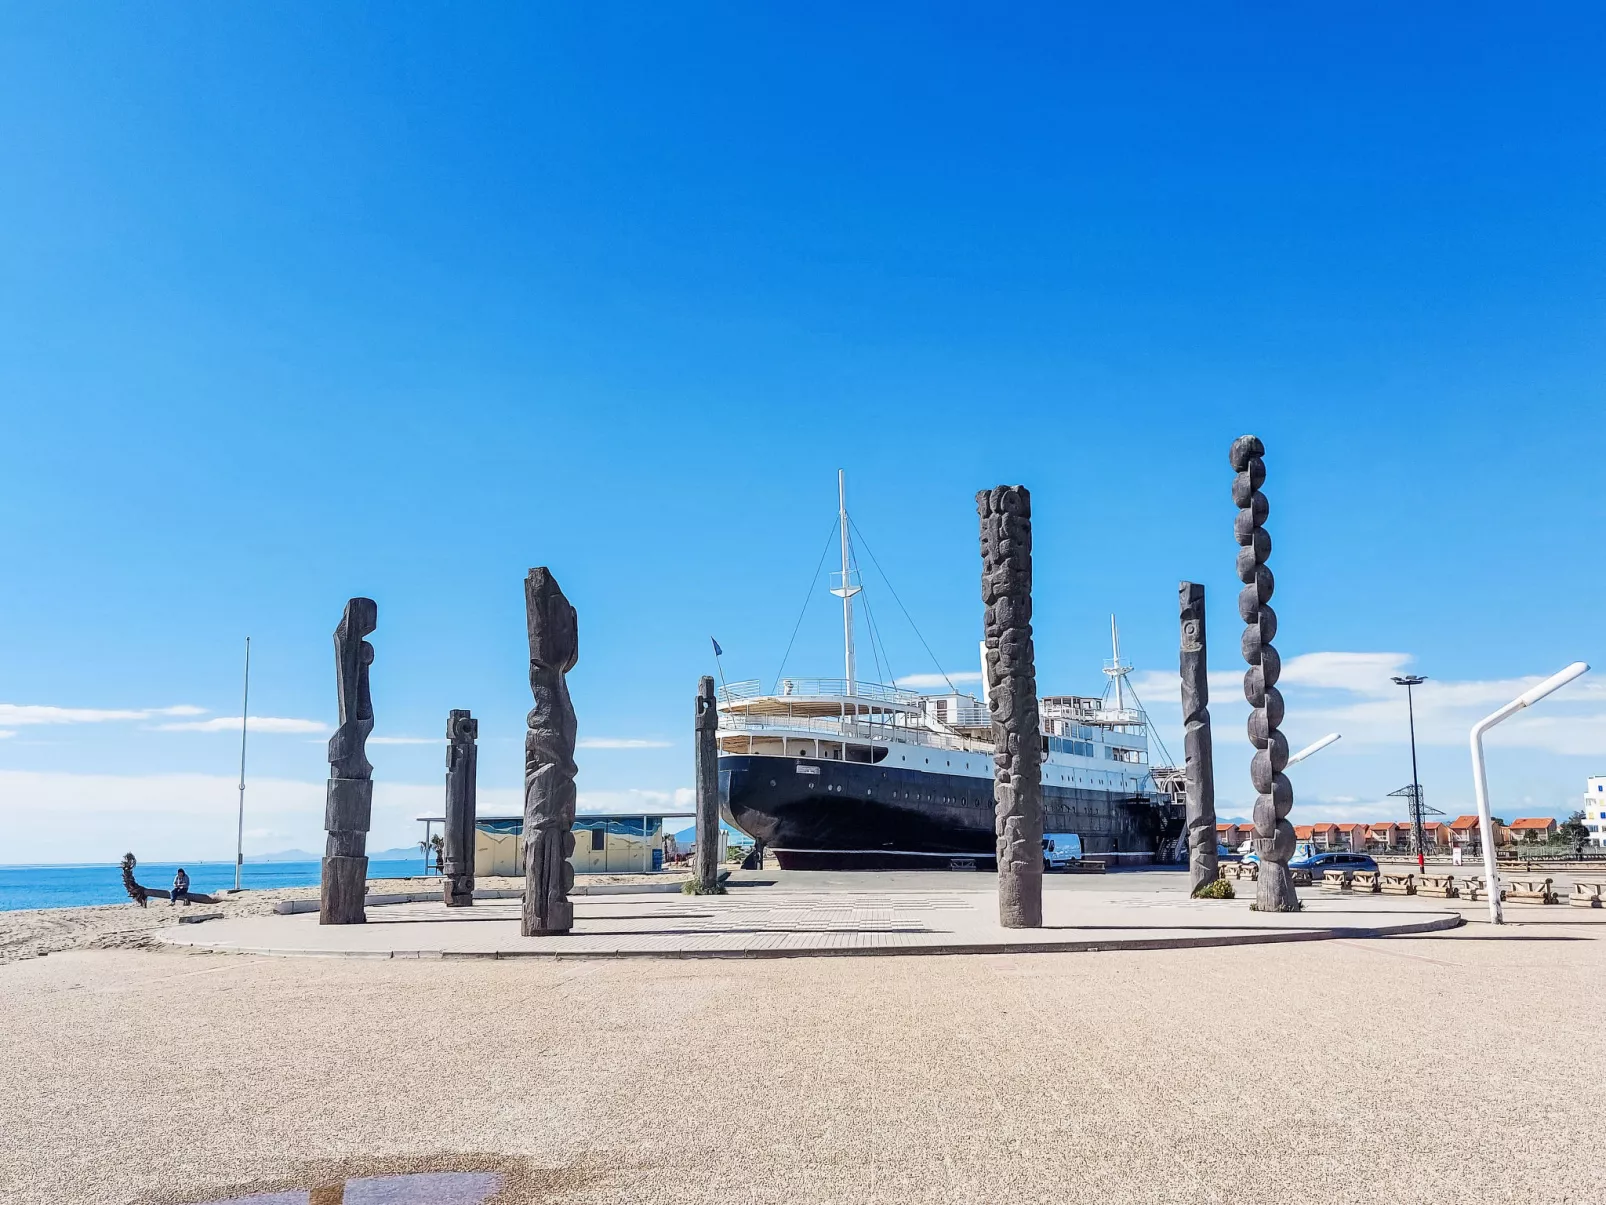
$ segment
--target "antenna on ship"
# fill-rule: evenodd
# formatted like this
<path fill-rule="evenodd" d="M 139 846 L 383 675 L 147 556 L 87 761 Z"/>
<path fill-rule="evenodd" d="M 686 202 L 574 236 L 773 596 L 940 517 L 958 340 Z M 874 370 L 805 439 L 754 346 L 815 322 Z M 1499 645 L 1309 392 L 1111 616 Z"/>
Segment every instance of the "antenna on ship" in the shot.
<path fill-rule="evenodd" d="M 1103 672 L 1113 680 L 1116 692 L 1117 711 L 1125 711 L 1124 692 L 1126 676 L 1132 672 L 1133 666 L 1122 663 L 1119 648 L 1119 638 L 1116 617 L 1111 614 L 1111 629 L 1113 657 L 1105 665 Z"/>
<path fill-rule="evenodd" d="M 845 503 L 845 471 L 839 468 L 839 513 L 841 560 L 841 572 L 832 576 L 839 580 L 839 585 L 832 588 L 831 593 L 843 599 L 843 610 L 846 694 L 852 696 L 855 692 L 855 668 L 852 597 L 861 591 L 857 572 L 850 567 L 850 551 L 849 518 Z"/>

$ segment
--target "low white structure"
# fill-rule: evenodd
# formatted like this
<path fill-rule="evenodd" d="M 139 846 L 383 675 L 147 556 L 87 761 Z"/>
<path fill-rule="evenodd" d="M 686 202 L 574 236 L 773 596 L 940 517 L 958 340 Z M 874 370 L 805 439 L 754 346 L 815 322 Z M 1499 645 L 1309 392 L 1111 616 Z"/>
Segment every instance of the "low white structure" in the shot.
<path fill-rule="evenodd" d="M 1606 775 L 1588 776 L 1583 810 L 1584 814 L 1584 822 L 1590 833 L 1590 842 L 1598 846 L 1606 846 Z"/>

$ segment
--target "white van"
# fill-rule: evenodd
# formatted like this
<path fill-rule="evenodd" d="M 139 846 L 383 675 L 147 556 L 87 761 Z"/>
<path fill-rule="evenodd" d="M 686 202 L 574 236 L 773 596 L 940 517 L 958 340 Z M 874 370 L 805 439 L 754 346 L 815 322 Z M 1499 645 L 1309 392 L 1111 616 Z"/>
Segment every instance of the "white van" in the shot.
<path fill-rule="evenodd" d="M 1083 849 L 1081 840 L 1078 834 L 1056 833 L 1046 833 L 1043 838 L 1044 870 L 1068 869 L 1083 859 Z"/>

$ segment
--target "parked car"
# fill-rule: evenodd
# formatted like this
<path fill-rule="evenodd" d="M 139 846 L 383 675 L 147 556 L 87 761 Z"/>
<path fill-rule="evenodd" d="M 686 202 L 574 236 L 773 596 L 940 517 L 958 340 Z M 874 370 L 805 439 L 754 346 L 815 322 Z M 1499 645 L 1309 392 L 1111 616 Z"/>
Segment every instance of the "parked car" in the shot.
<path fill-rule="evenodd" d="M 1327 870 L 1362 871 L 1377 872 L 1378 866 L 1374 859 L 1368 855 L 1341 851 L 1330 851 L 1303 858 L 1294 859 L 1289 862 L 1289 870 L 1303 870 L 1310 873 L 1313 883 L 1320 881 Z M 1247 863 L 1259 862 L 1259 854 L 1251 852 L 1242 859 Z"/>
<path fill-rule="evenodd" d="M 1368 855 L 1341 851 L 1332 851 L 1318 854 L 1312 857 L 1290 862 L 1290 869 L 1307 870 L 1310 874 L 1313 882 L 1319 882 L 1324 874 L 1329 870 L 1377 872 L 1378 866 L 1374 859 Z"/>

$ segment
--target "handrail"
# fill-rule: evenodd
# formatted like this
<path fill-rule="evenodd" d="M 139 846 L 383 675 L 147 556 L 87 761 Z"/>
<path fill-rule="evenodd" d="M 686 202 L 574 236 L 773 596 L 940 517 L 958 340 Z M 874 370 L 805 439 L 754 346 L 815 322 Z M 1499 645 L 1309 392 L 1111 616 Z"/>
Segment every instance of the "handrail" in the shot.
<path fill-rule="evenodd" d="M 778 680 L 773 691 L 765 692 L 757 679 L 728 684 L 719 690 L 718 696 L 723 703 L 762 697 L 827 698 L 859 699 L 915 706 L 923 697 L 919 691 L 872 682 L 854 681 L 851 691 L 846 678 L 783 678 Z"/>

